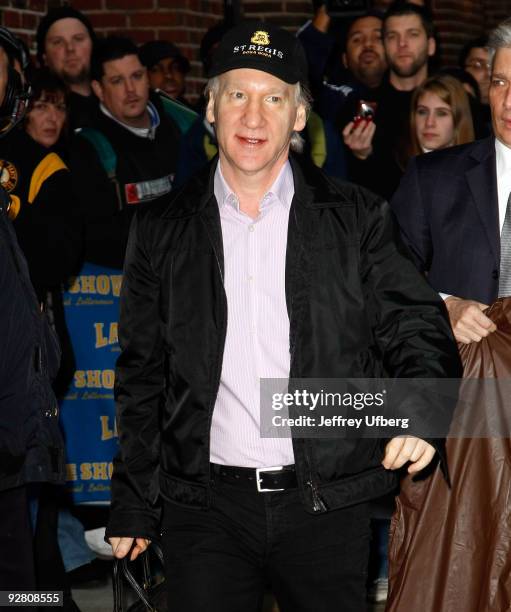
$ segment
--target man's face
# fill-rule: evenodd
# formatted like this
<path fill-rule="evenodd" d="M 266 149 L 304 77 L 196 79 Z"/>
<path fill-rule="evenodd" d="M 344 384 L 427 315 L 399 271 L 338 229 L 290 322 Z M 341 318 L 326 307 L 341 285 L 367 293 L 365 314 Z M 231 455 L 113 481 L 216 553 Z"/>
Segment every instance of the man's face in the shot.
<path fill-rule="evenodd" d="M 482 47 L 473 47 L 470 51 L 465 61 L 464 69 L 473 76 L 478 83 L 481 96 L 481 102 L 488 105 L 488 97 L 490 81 L 489 58 L 489 54 L 487 49 Z"/>
<path fill-rule="evenodd" d="M 207 118 L 215 127 L 222 162 L 230 167 L 231 171 L 248 175 L 261 175 L 270 174 L 277 164 L 287 158 L 292 130 L 300 131 L 304 128 L 306 119 L 304 106 L 296 104 L 295 95 L 296 87 L 286 83 L 274 76 L 262 71 L 251 69 L 237 69 L 226 72 L 219 77 L 219 89 L 215 97 L 210 98 L 207 108 Z"/>
<path fill-rule="evenodd" d="M 351 26 L 347 34 L 346 51 L 343 55 L 343 63 L 358 80 L 370 87 L 378 85 L 387 67 L 382 40 L 382 21 L 376 17 L 368 16 L 356 20 Z"/>
<path fill-rule="evenodd" d="M 150 85 L 152 89 L 161 89 L 171 97 L 175 99 L 180 97 L 184 93 L 185 85 L 185 75 L 178 59 L 169 57 L 161 60 L 149 69 L 148 72 Z"/>
<path fill-rule="evenodd" d="M 127 55 L 122 58 L 105 62 L 103 66 L 104 72 L 100 82 L 92 80 L 92 87 L 96 95 L 112 115 L 120 121 L 134 127 L 144 127 L 144 121 L 149 95 L 149 85 L 146 68 L 141 63 L 137 55 Z"/>
<path fill-rule="evenodd" d="M 384 45 L 387 58 L 391 71 L 403 78 L 414 76 L 427 64 L 428 57 L 433 55 L 436 47 L 434 39 L 428 37 L 419 16 L 414 14 L 390 17 L 386 22 L 384 40 Z"/>
<path fill-rule="evenodd" d="M 88 30 L 82 22 L 74 18 L 64 18 L 53 23 L 46 34 L 45 43 L 45 51 L 43 58 L 48 68 L 54 72 L 69 84 L 76 84 L 87 80 L 89 74 L 92 43 Z"/>
<path fill-rule="evenodd" d="M 502 48 L 497 50 L 494 59 L 489 91 L 489 100 L 491 111 L 493 129 L 496 137 L 507 146 L 511 148 L 511 48 Z"/>

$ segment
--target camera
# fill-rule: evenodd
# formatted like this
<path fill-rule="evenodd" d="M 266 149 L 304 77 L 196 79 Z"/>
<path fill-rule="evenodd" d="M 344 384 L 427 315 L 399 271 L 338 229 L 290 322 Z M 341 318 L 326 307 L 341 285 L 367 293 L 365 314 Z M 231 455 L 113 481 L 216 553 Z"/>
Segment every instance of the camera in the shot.
<path fill-rule="evenodd" d="M 377 105 L 377 103 L 373 101 L 359 100 L 357 106 L 357 110 L 355 115 L 353 119 L 354 127 L 358 126 L 362 121 L 372 119 L 373 121 L 375 116 Z"/>

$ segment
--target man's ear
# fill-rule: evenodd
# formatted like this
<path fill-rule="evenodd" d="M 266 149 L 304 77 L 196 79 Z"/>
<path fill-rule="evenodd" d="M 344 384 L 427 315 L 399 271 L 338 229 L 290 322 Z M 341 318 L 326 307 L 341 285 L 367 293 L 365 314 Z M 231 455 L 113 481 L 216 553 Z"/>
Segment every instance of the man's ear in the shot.
<path fill-rule="evenodd" d="M 214 97 L 212 93 L 213 92 L 209 92 L 209 97 L 206 109 L 206 117 L 207 121 L 211 124 L 215 123 L 214 110 Z"/>
<path fill-rule="evenodd" d="M 428 41 L 428 56 L 431 57 L 435 55 L 436 49 L 436 42 L 435 38 L 429 36 Z"/>
<path fill-rule="evenodd" d="M 292 130 L 299 132 L 303 130 L 306 124 L 307 120 L 307 116 L 305 108 L 303 104 L 300 104 L 297 109 L 296 117 L 294 126 Z"/>
<path fill-rule="evenodd" d="M 91 87 L 94 93 L 98 99 L 102 102 L 104 97 L 103 94 L 103 90 L 102 86 L 100 82 L 96 80 L 92 80 L 91 83 Z"/>
<path fill-rule="evenodd" d="M 343 52 L 342 55 L 342 63 L 344 67 L 344 68 L 348 68 L 347 60 L 347 56 L 346 53 Z"/>

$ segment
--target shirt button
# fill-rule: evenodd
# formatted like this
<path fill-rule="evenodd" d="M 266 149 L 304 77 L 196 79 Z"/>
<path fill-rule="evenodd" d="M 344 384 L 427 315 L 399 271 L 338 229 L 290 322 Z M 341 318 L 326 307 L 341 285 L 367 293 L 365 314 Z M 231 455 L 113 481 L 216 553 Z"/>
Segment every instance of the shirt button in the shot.
<path fill-rule="evenodd" d="M 254 232 L 255 228 L 254 229 L 254 225 L 250 225 L 248 229 L 249 229 L 250 232 Z"/>
<path fill-rule="evenodd" d="M 248 281 L 253 281 L 253 276 L 251 275 L 248 276 Z"/>

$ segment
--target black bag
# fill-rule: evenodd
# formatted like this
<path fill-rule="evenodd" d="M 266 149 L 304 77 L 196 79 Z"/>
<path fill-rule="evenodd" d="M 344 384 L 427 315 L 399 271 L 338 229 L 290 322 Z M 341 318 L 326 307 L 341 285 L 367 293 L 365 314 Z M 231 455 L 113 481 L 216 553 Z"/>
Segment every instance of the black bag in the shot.
<path fill-rule="evenodd" d="M 151 557 L 157 557 L 163 569 L 163 554 L 159 545 L 153 542 L 145 552 L 141 554 L 133 563 L 129 561 L 128 556 L 114 561 L 113 576 L 114 612 L 167 612 L 167 598 L 165 581 L 155 579 L 151 566 Z M 125 582 L 130 585 L 131 589 L 139 599 L 127 607 L 125 600 Z M 135 567 L 141 572 L 141 584 L 134 575 Z M 153 556 L 150 551 L 154 552 Z"/>

